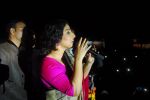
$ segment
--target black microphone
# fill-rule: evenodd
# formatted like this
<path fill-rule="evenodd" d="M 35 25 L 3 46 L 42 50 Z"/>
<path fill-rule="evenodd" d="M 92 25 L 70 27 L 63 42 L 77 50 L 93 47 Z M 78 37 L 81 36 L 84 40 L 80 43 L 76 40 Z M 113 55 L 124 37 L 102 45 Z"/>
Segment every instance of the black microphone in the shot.
<path fill-rule="evenodd" d="M 88 41 L 88 45 L 93 45 L 97 48 L 101 48 L 101 47 L 105 48 L 105 42 L 103 41 Z"/>
<path fill-rule="evenodd" d="M 98 68 L 103 67 L 103 63 L 104 57 L 103 55 L 95 51 L 96 50 L 89 49 L 88 52 L 92 54 L 94 56 L 95 60 L 95 64 L 97 67 Z M 93 46 L 94 44 L 95 48 L 97 48 L 105 47 L 105 45 L 103 41 L 88 41 L 88 45 L 92 45 Z"/>
<path fill-rule="evenodd" d="M 87 51 L 92 54 L 94 56 L 96 56 L 101 59 L 104 60 L 104 56 L 101 55 L 101 54 L 94 52 L 96 51 L 91 50 Z"/>

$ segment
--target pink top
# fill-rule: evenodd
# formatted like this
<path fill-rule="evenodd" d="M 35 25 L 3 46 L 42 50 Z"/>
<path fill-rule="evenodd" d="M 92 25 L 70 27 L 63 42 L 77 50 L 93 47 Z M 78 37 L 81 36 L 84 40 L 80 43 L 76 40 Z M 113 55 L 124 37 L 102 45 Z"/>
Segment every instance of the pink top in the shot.
<path fill-rule="evenodd" d="M 72 84 L 69 80 L 68 75 L 67 77 L 65 65 L 59 62 L 53 58 L 49 57 L 45 57 L 43 60 L 41 71 L 41 79 L 43 83 L 44 83 L 47 88 L 49 88 L 53 87 L 65 94 L 71 96 L 75 95 L 74 94 L 74 89 Z"/>

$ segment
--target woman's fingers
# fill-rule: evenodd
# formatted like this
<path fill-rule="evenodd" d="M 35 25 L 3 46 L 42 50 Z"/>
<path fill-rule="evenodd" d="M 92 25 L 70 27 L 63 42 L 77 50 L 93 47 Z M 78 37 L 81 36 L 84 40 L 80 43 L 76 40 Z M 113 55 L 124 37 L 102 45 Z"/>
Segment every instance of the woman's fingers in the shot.
<path fill-rule="evenodd" d="M 86 38 L 83 40 L 83 38 L 81 37 L 78 43 L 78 47 L 86 47 L 87 43 L 88 42 Z"/>
<path fill-rule="evenodd" d="M 87 47 L 86 52 L 93 46 L 91 45 Z"/>
<path fill-rule="evenodd" d="M 86 38 L 83 40 L 82 37 L 81 37 L 78 44 L 78 48 L 82 49 L 80 50 L 85 50 L 86 53 L 92 46 L 93 45 L 88 46 L 88 42 Z"/>
<path fill-rule="evenodd" d="M 78 47 L 80 47 L 82 41 L 82 37 L 81 37 L 78 44 Z"/>
<path fill-rule="evenodd" d="M 86 38 L 85 38 L 82 43 L 81 46 L 84 47 L 85 47 L 87 42 Z"/>
<path fill-rule="evenodd" d="M 78 56 L 85 57 L 85 56 L 88 51 L 92 46 L 91 44 L 89 47 L 88 42 L 86 38 L 84 39 L 81 37 L 78 43 L 77 51 L 76 52 Z"/>

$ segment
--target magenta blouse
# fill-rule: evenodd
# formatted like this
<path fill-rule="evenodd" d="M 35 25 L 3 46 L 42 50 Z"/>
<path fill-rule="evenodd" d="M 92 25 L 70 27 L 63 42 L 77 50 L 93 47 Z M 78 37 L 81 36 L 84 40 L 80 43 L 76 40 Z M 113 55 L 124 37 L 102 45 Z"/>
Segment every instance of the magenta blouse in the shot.
<path fill-rule="evenodd" d="M 66 73 L 66 66 L 63 64 L 59 62 L 53 58 L 49 57 L 45 57 L 43 60 L 41 71 L 41 79 L 45 86 L 48 88 L 54 87 L 56 89 L 67 95 L 72 96 L 74 95 L 74 89 L 72 83 L 70 82 L 68 77 Z"/>

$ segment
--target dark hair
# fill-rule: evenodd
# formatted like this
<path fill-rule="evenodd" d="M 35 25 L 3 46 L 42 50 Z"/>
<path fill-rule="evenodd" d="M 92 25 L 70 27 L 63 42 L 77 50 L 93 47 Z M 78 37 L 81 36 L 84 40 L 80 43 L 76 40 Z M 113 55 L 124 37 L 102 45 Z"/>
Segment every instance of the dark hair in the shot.
<path fill-rule="evenodd" d="M 10 32 L 11 27 L 12 28 L 16 28 L 16 24 L 19 22 L 21 22 L 26 23 L 22 20 L 18 19 L 19 20 L 15 19 L 17 20 L 12 20 L 8 23 L 6 27 L 7 37 L 8 39 Z"/>
<path fill-rule="evenodd" d="M 63 32 L 65 25 L 68 25 L 66 24 L 70 25 L 69 24 L 68 21 L 60 19 L 58 20 L 56 20 L 52 22 L 52 23 L 45 26 L 45 30 L 42 38 L 42 55 L 44 55 L 44 56 L 51 52 L 53 50 L 57 50 L 56 48 L 56 44 L 59 43 L 62 38 L 63 34 Z"/>

